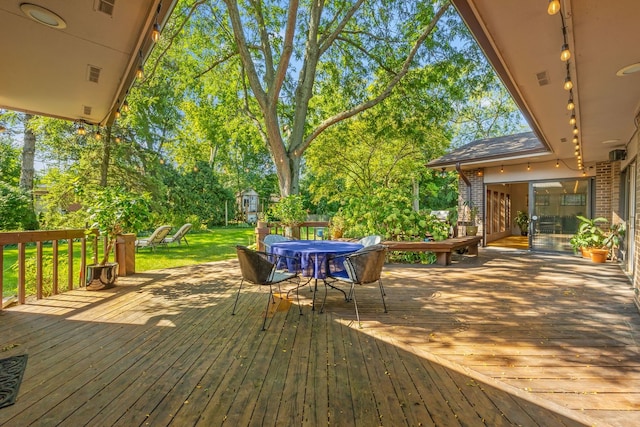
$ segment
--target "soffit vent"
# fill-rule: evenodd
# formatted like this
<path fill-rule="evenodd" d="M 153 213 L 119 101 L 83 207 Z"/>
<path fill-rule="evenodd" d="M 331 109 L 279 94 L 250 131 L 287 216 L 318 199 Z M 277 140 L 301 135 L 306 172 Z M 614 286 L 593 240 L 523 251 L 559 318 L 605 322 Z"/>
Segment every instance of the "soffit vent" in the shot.
<path fill-rule="evenodd" d="M 564 137 L 560 139 L 560 142 L 564 143 L 567 142 L 567 139 Z"/>
<path fill-rule="evenodd" d="M 90 106 L 83 106 L 83 114 L 86 116 L 90 116 L 92 113 L 92 107 Z"/>
<path fill-rule="evenodd" d="M 98 0 L 98 5 L 97 10 L 111 16 L 113 15 L 113 13 L 115 5 L 115 0 Z"/>
<path fill-rule="evenodd" d="M 88 65 L 87 72 L 87 80 L 91 82 L 98 83 L 99 81 L 100 76 L 101 72 L 101 68 L 92 65 Z"/>
<path fill-rule="evenodd" d="M 539 86 L 544 86 L 549 84 L 549 79 L 548 74 L 546 71 L 542 71 L 544 72 L 536 73 L 536 77 L 538 81 Z"/>

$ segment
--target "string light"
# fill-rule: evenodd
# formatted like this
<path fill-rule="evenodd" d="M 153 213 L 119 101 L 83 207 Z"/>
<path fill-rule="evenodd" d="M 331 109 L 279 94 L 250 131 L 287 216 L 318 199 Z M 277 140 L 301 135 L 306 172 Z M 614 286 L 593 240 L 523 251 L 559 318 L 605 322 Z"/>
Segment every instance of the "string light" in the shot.
<path fill-rule="evenodd" d="M 77 133 L 80 135 L 85 135 L 86 133 L 86 131 L 82 122 L 80 122 L 78 126 Z"/>
<path fill-rule="evenodd" d="M 573 87 L 573 84 L 569 76 L 567 76 L 564 83 L 563 88 L 568 91 L 569 89 L 570 91 Z"/>
<path fill-rule="evenodd" d="M 577 126 L 574 125 L 573 132 L 574 135 L 578 135 L 579 131 L 577 127 Z"/>
<path fill-rule="evenodd" d="M 98 129 L 95 135 L 95 137 L 97 140 L 101 140 L 102 138 L 102 136 L 100 130 Z"/>
<path fill-rule="evenodd" d="M 527 163 L 527 171 L 530 171 L 531 167 L 530 169 L 530 163 Z"/>
<path fill-rule="evenodd" d="M 142 50 L 140 50 L 139 53 L 139 62 L 138 67 L 136 73 L 136 77 L 140 80 L 144 77 L 143 64 L 143 59 Z"/>
<path fill-rule="evenodd" d="M 501 167 L 500 172 L 503 173 L 504 172 L 504 168 L 502 164 Z"/>
<path fill-rule="evenodd" d="M 124 112 L 128 112 L 129 110 L 129 105 L 127 100 L 125 100 L 122 106 L 122 111 Z"/>
<path fill-rule="evenodd" d="M 575 125 L 576 123 L 576 118 L 575 114 L 576 113 L 572 114 L 571 119 L 570 117 L 569 124 L 571 125 Z"/>
<path fill-rule="evenodd" d="M 122 142 L 120 141 L 122 140 L 120 135 L 117 135 L 115 138 L 115 142 L 118 143 Z"/>
<path fill-rule="evenodd" d="M 559 166 L 559 160 L 557 159 L 555 167 L 558 168 L 559 168 L 560 164 Z"/>
<path fill-rule="evenodd" d="M 152 29 L 151 37 L 154 43 L 157 43 L 160 37 L 160 29 L 158 24 L 157 21 L 156 21 L 153 26 L 153 31 Z"/>
<path fill-rule="evenodd" d="M 574 136 L 572 140 L 574 144 L 578 145 L 579 144 L 579 140 L 577 136 Z"/>
<path fill-rule="evenodd" d="M 120 108 L 118 108 L 115 113 L 115 118 L 117 119 L 121 117 L 121 115 Z"/>
<path fill-rule="evenodd" d="M 557 14 L 560 10 L 560 1 L 558 0 L 549 0 L 548 8 L 547 11 L 549 15 L 553 15 Z"/>
<path fill-rule="evenodd" d="M 571 51 L 570 53 L 569 47 L 567 43 L 565 43 L 562 45 L 561 56 L 560 54 L 560 59 L 565 62 L 569 60 L 571 56 Z"/>
<path fill-rule="evenodd" d="M 571 111 L 575 109 L 575 105 L 573 101 L 573 97 L 571 96 L 567 104 L 567 110 L 569 110 Z"/>

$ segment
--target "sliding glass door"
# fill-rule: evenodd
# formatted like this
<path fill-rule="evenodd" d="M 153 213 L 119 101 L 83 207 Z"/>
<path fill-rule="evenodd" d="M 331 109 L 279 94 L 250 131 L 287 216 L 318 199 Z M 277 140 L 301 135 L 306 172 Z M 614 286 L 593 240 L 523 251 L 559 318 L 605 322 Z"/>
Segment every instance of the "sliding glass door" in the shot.
<path fill-rule="evenodd" d="M 559 180 L 540 182 L 534 182 L 530 184 L 531 215 L 530 240 L 531 250 L 571 252 L 572 249 L 568 241 L 577 230 L 578 223 L 576 215 L 589 217 L 590 207 L 590 181 L 586 179 L 574 179 L 570 180 Z"/>

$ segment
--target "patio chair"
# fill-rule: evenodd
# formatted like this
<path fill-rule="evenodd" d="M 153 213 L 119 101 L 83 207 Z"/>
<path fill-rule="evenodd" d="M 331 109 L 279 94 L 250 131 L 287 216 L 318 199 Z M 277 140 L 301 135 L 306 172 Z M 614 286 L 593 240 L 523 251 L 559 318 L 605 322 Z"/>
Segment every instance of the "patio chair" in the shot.
<path fill-rule="evenodd" d="M 140 248 L 147 247 L 154 251 L 157 246 L 164 244 L 164 240 L 167 235 L 172 227 L 168 225 L 159 226 L 148 238 L 136 239 L 135 244 L 136 251 Z"/>
<path fill-rule="evenodd" d="M 164 238 L 162 243 L 165 244 L 175 243 L 177 242 L 180 246 L 182 239 L 188 247 L 188 242 L 186 238 L 186 235 L 190 230 L 193 224 L 189 223 L 185 223 L 173 236 L 168 236 Z"/>
<path fill-rule="evenodd" d="M 375 235 L 371 235 L 364 237 L 357 242 L 365 247 L 380 244 L 381 240 L 381 236 Z"/>
<path fill-rule="evenodd" d="M 344 262 L 345 270 L 340 272 L 333 272 L 329 277 L 337 281 L 342 281 L 350 284 L 350 290 L 347 299 L 353 300 L 357 319 L 359 327 L 362 327 L 360 321 L 355 292 L 355 284 L 364 285 L 378 281 L 385 314 L 387 309 L 384 297 L 385 293 L 381 278 L 382 269 L 384 265 L 387 249 L 385 245 L 372 245 L 346 256 Z M 321 311 L 322 312 L 324 308 L 324 300 Z M 326 299 L 326 285 L 325 287 L 325 301 Z"/>
<path fill-rule="evenodd" d="M 280 287 L 281 283 L 287 281 L 293 281 L 297 279 L 296 291 L 297 299 L 300 315 L 302 315 L 302 309 L 300 305 L 298 288 L 300 280 L 297 272 L 285 272 L 276 270 L 277 262 L 272 262 L 267 258 L 274 256 L 263 252 L 255 251 L 243 246 L 237 245 L 236 249 L 242 277 L 231 315 L 235 315 L 238 300 L 244 281 L 247 281 L 256 285 L 263 286 L 269 286 L 269 294 L 262 327 L 262 331 L 266 329 L 266 320 L 268 316 L 269 308 L 269 303 L 275 304 L 275 299 L 273 295 L 273 285 L 277 284 L 279 293 L 282 294 Z"/>
<path fill-rule="evenodd" d="M 284 236 L 276 234 L 270 234 L 266 236 L 265 237 L 262 243 L 263 243 L 265 248 L 265 252 L 270 253 L 271 244 L 283 241 L 292 240 Z"/>

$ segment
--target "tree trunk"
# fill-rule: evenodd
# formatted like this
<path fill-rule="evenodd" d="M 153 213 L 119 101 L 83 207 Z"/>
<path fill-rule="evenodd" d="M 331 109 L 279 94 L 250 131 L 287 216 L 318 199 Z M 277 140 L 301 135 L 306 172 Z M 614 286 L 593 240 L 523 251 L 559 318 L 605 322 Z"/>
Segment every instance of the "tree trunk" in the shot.
<path fill-rule="evenodd" d="M 26 193 L 32 194 L 34 186 L 34 168 L 35 146 L 36 138 L 34 133 L 30 128 L 30 123 L 33 117 L 33 116 L 27 113 L 24 117 L 24 135 L 21 165 L 21 171 L 19 183 L 19 187 Z M 31 199 L 31 208 L 33 208 L 33 202 Z"/>
<path fill-rule="evenodd" d="M 413 196 L 413 211 L 418 212 L 420 208 L 419 205 L 419 181 L 414 177 L 412 178 Z"/>
<path fill-rule="evenodd" d="M 103 155 L 101 163 L 100 174 L 100 186 L 105 187 L 107 186 L 108 171 L 110 159 L 111 137 L 111 127 L 107 127 L 106 134 L 103 138 Z"/>

